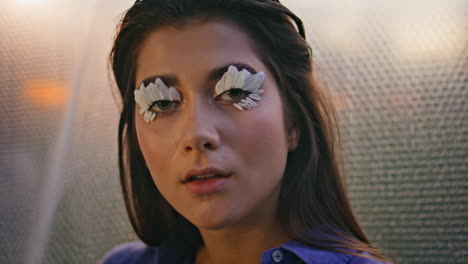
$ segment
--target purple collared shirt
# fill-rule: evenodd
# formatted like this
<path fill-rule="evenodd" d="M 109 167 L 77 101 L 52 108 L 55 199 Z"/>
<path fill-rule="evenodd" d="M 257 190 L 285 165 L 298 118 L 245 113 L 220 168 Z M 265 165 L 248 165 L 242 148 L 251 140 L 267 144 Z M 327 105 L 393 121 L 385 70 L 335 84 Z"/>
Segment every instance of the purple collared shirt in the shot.
<path fill-rule="evenodd" d="M 276 248 L 269 249 L 263 253 L 260 264 L 297 264 L 301 263 L 310 264 L 384 264 L 382 262 L 348 254 L 328 251 L 307 246 L 292 240 Z M 162 245 L 158 247 L 149 247 L 141 242 L 131 242 L 118 246 L 109 252 L 100 263 L 103 264 L 179 264 L 192 264 L 194 259 L 192 254 L 187 254 L 182 251 Z"/>

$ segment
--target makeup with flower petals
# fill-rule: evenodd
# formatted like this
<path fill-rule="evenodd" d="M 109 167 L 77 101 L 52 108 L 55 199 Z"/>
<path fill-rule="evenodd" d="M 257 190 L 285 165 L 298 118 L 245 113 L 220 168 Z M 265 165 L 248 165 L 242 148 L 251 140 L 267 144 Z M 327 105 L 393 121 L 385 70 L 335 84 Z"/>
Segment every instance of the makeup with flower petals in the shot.
<path fill-rule="evenodd" d="M 157 78 L 154 83 L 150 83 L 146 86 L 142 83 L 139 89 L 134 91 L 135 101 L 140 107 L 139 113 L 144 117 L 145 122 L 149 123 L 155 120 L 157 113 L 160 112 L 166 111 L 171 108 L 180 104 L 181 97 L 178 91 L 173 87 L 168 88 L 166 84 L 159 78 Z"/>
<path fill-rule="evenodd" d="M 215 96 L 218 97 L 223 94 L 233 90 L 240 89 L 236 92 L 241 92 L 248 93 L 244 96 L 246 97 L 234 102 L 233 104 L 237 109 L 242 110 L 246 109 L 249 110 L 256 107 L 257 105 L 256 101 L 261 100 L 261 95 L 265 91 L 260 88 L 264 80 L 264 73 L 260 72 L 252 74 L 245 69 L 238 71 L 234 65 L 229 66 L 227 71 L 218 82 L 215 87 Z"/>

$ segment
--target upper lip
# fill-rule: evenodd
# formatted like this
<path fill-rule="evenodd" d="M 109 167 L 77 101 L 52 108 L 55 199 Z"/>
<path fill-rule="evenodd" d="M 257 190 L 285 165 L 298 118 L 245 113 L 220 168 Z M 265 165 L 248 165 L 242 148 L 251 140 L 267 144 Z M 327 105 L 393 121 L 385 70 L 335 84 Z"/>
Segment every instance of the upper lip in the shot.
<path fill-rule="evenodd" d="M 182 183 L 185 183 L 189 181 L 193 176 L 210 174 L 214 174 L 224 176 L 229 176 L 231 175 L 227 172 L 221 169 L 214 167 L 206 167 L 204 168 L 196 169 L 192 169 L 187 172 L 182 181 Z"/>

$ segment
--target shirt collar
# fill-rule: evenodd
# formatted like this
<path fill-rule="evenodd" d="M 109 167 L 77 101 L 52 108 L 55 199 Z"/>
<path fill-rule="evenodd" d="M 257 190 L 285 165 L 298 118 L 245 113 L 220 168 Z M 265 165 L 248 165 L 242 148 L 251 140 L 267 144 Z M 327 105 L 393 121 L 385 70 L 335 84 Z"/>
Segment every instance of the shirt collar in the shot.
<path fill-rule="evenodd" d="M 291 240 L 284 244 L 279 247 L 282 248 L 294 254 L 304 262 L 308 264 L 321 264 L 342 263 L 347 263 L 351 256 L 348 254 L 344 254 L 325 250 L 312 247 L 298 242 L 293 240 Z"/>
<path fill-rule="evenodd" d="M 327 264 L 346 263 L 351 257 L 351 255 L 344 253 L 340 253 L 312 247 L 294 240 L 291 240 L 278 247 L 267 250 L 262 255 L 270 255 L 277 250 L 281 249 L 289 252 L 293 254 L 306 264 Z M 190 263 L 193 259 L 193 252 L 185 252 L 179 248 L 173 247 L 166 243 L 162 243 L 159 248 L 158 256 L 159 262 L 156 263 Z M 327 239 L 335 236 L 323 232 L 318 229 L 311 229 L 308 233 L 318 239 Z"/>

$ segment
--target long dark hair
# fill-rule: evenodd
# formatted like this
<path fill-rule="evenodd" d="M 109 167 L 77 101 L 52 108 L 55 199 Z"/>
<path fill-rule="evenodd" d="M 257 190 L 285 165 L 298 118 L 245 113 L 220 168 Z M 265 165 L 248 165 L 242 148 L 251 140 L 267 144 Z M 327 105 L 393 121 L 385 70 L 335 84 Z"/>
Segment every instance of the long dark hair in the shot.
<path fill-rule="evenodd" d="M 194 21 L 231 21 L 244 30 L 253 41 L 256 54 L 273 75 L 283 99 L 287 126 L 298 130 L 299 142 L 298 147 L 288 154 L 286 169 L 282 181 L 278 212 L 278 218 L 289 234 L 297 240 L 314 247 L 360 255 L 359 250 L 369 253 L 368 257 L 380 260 L 387 260 L 369 242 L 353 214 L 345 189 L 339 160 L 339 138 L 333 108 L 313 78 L 312 69 L 312 51 L 306 41 L 302 21 L 278 1 L 268 0 L 144 0 L 136 2 L 124 15 L 118 27 L 114 44 L 109 59 L 122 101 L 122 106 L 118 134 L 120 180 L 127 210 L 132 226 L 141 240 L 152 247 L 166 241 L 195 250 L 202 242 L 198 229 L 172 208 L 159 192 L 152 179 L 137 141 L 134 120 L 134 97 L 136 61 L 140 46 L 149 33 L 163 26 L 183 27 Z M 319 239 L 307 231 L 316 228 L 334 235 L 326 239 Z"/>

